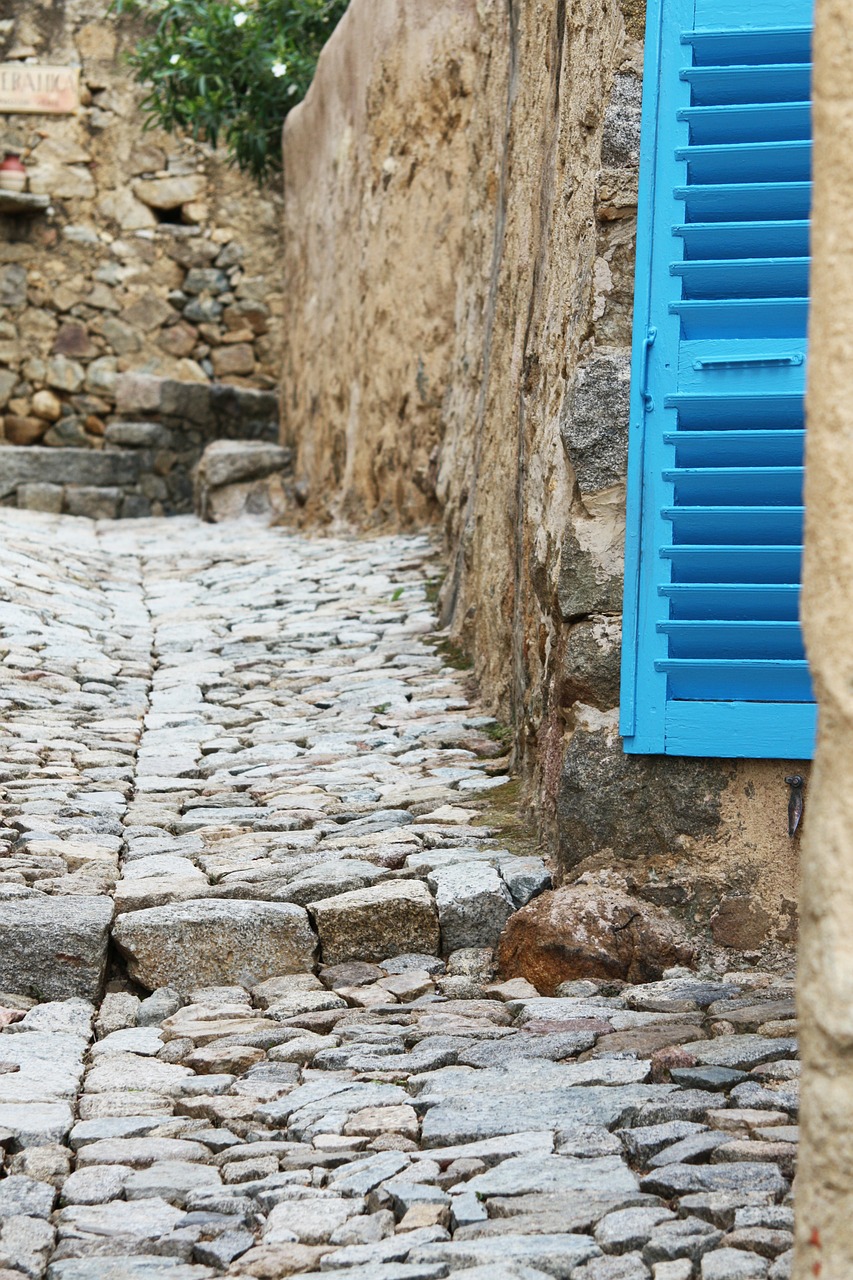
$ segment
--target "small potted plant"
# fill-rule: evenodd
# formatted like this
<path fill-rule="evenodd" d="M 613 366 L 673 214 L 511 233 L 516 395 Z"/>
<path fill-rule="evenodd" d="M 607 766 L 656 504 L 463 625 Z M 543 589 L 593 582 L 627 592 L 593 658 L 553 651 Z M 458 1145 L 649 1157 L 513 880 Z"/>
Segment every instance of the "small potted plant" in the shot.
<path fill-rule="evenodd" d="M 0 190 L 15 193 L 24 193 L 27 183 L 27 172 L 17 152 L 7 149 L 3 160 L 0 164 Z"/>

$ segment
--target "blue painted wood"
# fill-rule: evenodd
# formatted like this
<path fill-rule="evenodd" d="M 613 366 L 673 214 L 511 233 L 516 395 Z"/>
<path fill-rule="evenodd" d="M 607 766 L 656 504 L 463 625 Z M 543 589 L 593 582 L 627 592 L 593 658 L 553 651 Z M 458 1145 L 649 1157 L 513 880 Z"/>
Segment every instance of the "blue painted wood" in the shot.
<path fill-rule="evenodd" d="M 679 187 L 675 194 L 683 203 L 683 209 L 690 221 L 707 221 L 748 219 L 809 218 L 812 185 L 807 181 L 764 183 L 754 183 L 746 181 L 705 185 L 701 184 Z"/>
<path fill-rule="evenodd" d="M 771 300 L 757 299 L 714 300 L 683 300 L 670 304 L 670 311 L 681 318 L 683 338 L 751 338 L 757 331 L 768 337 L 805 337 L 808 317 L 808 299 L 775 298 Z"/>
<path fill-rule="evenodd" d="M 684 583 L 783 584 L 800 583 L 802 556 L 802 545 L 750 544 L 706 544 L 665 545 L 659 548 L 659 557 L 671 565 L 670 578 L 665 578 L 659 585 L 665 585 L 669 582 Z"/>
<path fill-rule="evenodd" d="M 677 755 L 747 758 L 777 757 L 789 760 L 809 759 L 814 753 L 817 719 L 816 708 L 813 703 L 710 702 L 671 702 L 667 714 L 667 733 L 668 751 Z"/>
<path fill-rule="evenodd" d="M 708 431 L 697 430 L 666 433 L 664 442 L 675 446 L 675 461 L 679 467 L 716 467 L 728 464 L 756 467 L 784 466 L 802 466 L 805 437 L 805 431 L 752 430 Z"/>
<path fill-rule="evenodd" d="M 810 67 L 802 64 L 789 64 L 754 67 L 730 66 L 718 67 L 684 67 L 680 73 L 681 79 L 692 87 L 693 92 L 691 106 L 703 106 L 787 102 L 798 102 L 810 99 Z"/>
<path fill-rule="evenodd" d="M 807 257 L 809 250 L 809 222 L 804 219 L 785 221 L 775 221 L 696 223 L 674 228 L 674 233 L 683 240 L 685 260 L 752 259 L 764 255 L 775 257 Z"/>
<path fill-rule="evenodd" d="M 786 621 L 794 623 L 798 622 L 799 584 L 739 583 L 704 583 L 671 583 L 660 586 L 659 592 L 669 600 L 669 616 L 672 621 L 706 619 L 717 622 L 728 619 L 749 622 L 765 620 L 773 622 Z"/>
<path fill-rule="evenodd" d="M 621 729 L 629 752 L 800 757 L 812 751 L 815 718 L 810 679 L 797 618 L 803 518 L 802 497 L 808 279 L 809 264 L 811 0 L 655 0 L 648 12 L 633 353 Z"/>
<path fill-rule="evenodd" d="M 795 103 L 768 103 L 753 105 L 726 105 L 688 108 L 678 113 L 678 119 L 688 122 L 690 142 L 694 144 L 708 144 L 737 141 L 742 142 L 755 142 L 811 138 L 810 102 Z"/>

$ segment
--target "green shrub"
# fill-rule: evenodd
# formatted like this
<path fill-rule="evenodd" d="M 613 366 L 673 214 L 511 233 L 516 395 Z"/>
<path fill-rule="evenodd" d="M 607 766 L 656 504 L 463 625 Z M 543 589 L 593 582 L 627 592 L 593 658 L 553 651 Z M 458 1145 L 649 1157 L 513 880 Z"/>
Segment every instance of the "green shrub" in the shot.
<path fill-rule="evenodd" d="M 346 0 L 167 0 L 114 0 L 113 11 L 141 15 L 143 31 L 128 59 L 137 79 L 148 89 L 141 106 L 149 125 L 160 125 L 168 131 L 185 133 L 214 145 L 222 144 L 238 167 L 260 182 L 281 166 L 281 128 L 288 111 L 301 100 L 310 85 L 320 51 L 347 7 Z"/>

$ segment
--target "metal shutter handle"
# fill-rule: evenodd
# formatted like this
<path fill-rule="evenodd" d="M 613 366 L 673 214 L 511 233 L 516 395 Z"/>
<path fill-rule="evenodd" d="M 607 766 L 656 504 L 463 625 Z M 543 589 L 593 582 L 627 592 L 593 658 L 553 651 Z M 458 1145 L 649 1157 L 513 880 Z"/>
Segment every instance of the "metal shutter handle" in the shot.
<path fill-rule="evenodd" d="M 729 368 L 734 367 L 773 367 L 784 366 L 789 367 L 802 365 L 804 360 L 803 353 L 795 353 L 741 356 L 733 355 L 714 357 L 694 358 L 692 368 L 697 371 Z"/>
<path fill-rule="evenodd" d="M 651 326 L 647 331 L 642 344 L 640 394 L 645 412 L 651 412 L 654 407 L 653 399 L 648 389 L 649 377 L 649 360 L 651 348 L 654 344 L 657 336 L 657 327 Z"/>

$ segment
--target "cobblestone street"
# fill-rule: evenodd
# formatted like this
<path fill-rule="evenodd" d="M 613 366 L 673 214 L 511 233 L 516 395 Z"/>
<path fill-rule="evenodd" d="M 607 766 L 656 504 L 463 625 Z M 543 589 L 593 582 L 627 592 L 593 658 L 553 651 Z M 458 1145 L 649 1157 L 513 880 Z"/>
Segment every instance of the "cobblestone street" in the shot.
<path fill-rule="evenodd" d="M 500 729 L 471 699 L 471 681 L 436 640 L 431 584 L 442 566 L 427 536 L 366 539 L 306 536 L 247 524 L 203 525 L 190 518 L 109 523 L 4 510 L 0 512 L 0 929 L 0 1146 L 0 1280 L 192 1280 L 322 1274 L 325 1280 L 785 1280 L 790 1276 L 799 1077 L 792 980 L 764 973 L 699 974 L 680 969 L 646 986 L 575 980 L 546 998 L 525 980 L 495 973 L 494 947 L 509 916 L 551 884 L 544 860 L 506 847 L 488 821 L 489 792 L 509 783 Z"/>

